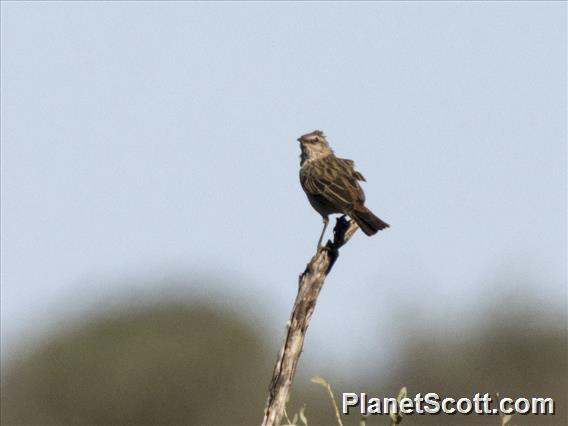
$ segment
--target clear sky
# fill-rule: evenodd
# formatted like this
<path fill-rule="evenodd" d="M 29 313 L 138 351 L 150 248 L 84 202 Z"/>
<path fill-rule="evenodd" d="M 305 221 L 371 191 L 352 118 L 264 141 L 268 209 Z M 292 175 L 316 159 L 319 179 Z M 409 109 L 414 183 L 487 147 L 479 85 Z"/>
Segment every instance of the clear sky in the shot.
<path fill-rule="evenodd" d="M 314 251 L 322 220 L 309 205 L 298 183 L 298 135 L 321 128 L 339 157 L 352 158 L 366 178 L 367 205 L 393 227 L 370 239 L 359 233 L 345 248 L 322 293 L 310 330 L 306 356 L 313 360 L 324 350 L 330 359 L 358 361 L 362 351 L 352 349 L 374 332 L 395 340 L 394 323 L 401 316 L 423 316 L 435 326 L 453 327 L 474 320 L 490 301 L 510 291 L 527 293 L 545 310 L 566 310 L 566 8 L 565 2 L 383 3 L 1 2 L 2 349 L 8 352 L 46 327 L 79 315 L 90 306 L 105 306 L 120 297 L 135 301 L 169 292 L 168 279 L 175 278 L 196 298 L 215 298 L 233 309 L 252 310 L 279 342 L 297 287 L 297 277 Z M 345 345 L 331 344 L 328 330 L 335 332 Z"/>

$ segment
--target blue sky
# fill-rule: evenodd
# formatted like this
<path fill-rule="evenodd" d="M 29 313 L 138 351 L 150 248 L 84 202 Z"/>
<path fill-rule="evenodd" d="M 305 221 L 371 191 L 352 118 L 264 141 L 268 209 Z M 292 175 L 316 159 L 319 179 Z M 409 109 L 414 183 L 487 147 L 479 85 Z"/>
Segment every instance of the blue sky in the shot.
<path fill-rule="evenodd" d="M 297 277 L 313 253 L 322 219 L 311 209 L 298 183 L 298 135 L 322 128 L 337 155 L 353 159 L 366 178 L 367 205 L 393 227 L 370 239 L 360 233 L 346 246 L 322 293 L 310 331 L 308 361 L 324 350 L 333 361 L 361 361 L 365 354 L 351 349 L 375 332 L 395 341 L 398 316 L 424 317 L 434 327 L 457 327 L 472 321 L 495 299 L 512 291 L 529 294 L 543 310 L 566 312 L 566 4 L 561 2 L 375 3 L 3 2 L 1 35 L 2 241 L 2 349 L 8 353 L 28 338 L 95 307 L 105 307 L 121 297 L 133 303 L 168 293 L 168 277 L 182 277 L 179 286 L 196 298 L 215 299 L 236 310 L 252 310 L 278 341 L 296 292 Z M 346 345 L 330 345 L 328 333 L 332 328 Z M 201 286 L 199 277 L 217 276 L 219 285 Z M 383 350 L 378 343 L 369 350 Z"/>

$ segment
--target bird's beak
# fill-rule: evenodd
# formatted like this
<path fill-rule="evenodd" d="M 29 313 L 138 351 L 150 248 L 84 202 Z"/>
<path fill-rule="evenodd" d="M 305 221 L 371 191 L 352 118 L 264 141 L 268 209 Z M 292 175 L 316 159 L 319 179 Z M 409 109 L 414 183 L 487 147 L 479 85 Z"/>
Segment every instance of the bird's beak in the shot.
<path fill-rule="evenodd" d="M 302 139 L 300 138 L 297 139 L 298 142 L 302 142 Z"/>

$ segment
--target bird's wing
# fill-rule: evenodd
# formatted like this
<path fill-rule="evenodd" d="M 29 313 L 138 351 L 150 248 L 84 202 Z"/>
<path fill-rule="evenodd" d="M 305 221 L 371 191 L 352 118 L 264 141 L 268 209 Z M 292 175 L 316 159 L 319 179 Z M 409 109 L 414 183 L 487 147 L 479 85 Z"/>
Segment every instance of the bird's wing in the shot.
<path fill-rule="evenodd" d="M 354 169 L 354 164 L 353 160 L 348 159 L 344 159 L 338 158 L 338 162 L 343 165 L 346 169 L 348 171 L 358 180 L 362 181 L 366 181 L 366 180 L 362 174 Z"/>
<path fill-rule="evenodd" d="M 336 164 L 321 164 L 317 165 L 310 165 L 304 172 L 300 174 L 302 186 L 307 193 L 317 196 L 322 196 L 331 203 L 341 209 L 349 210 L 354 206 L 364 203 L 364 194 L 355 177 L 352 173 L 345 173 L 341 166 L 339 169 Z"/>

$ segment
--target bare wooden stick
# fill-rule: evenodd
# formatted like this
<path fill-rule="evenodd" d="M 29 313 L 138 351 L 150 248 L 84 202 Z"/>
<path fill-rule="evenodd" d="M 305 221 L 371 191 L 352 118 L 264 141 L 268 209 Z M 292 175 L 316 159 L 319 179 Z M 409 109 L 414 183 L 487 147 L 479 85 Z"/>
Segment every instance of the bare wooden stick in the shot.
<path fill-rule="evenodd" d="M 262 426 L 279 426 L 283 415 L 287 398 L 297 367 L 298 361 L 302 351 L 305 335 L 318 297 L 327 275 L 333 266 L 339 255 L 339 248 L 346 244 L 358 228 L 357 224 L 353 221 L 348 220 L 343 216 L 338 218 L 334 230 L 334 241 L 329 240 L 324 248 L 319 249 L 299 278 L 299 288 L 290 319 L 287 323 L 285 337 L 277 359 L 269 389 L 269 393 L 264 414 Z"/>

